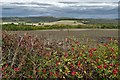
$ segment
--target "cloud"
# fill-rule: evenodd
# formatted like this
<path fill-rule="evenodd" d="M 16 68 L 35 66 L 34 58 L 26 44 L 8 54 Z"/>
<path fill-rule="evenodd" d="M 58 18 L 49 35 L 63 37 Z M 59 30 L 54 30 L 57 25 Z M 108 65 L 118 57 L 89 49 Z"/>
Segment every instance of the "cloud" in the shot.
<path fill-rule="evenodd" d="M 3 8 L 3 16 L 46 16 L 50 15 L 48 16 L 63 17 L 68 17 L 85 18 L 90 18 L 88 17 L 95 18 L 99 17 L 108 18 L 106 17 L 111 18 L 116 18 L 118 13 L 117 10 L 118 5 L 117 4 L 116 2 L 105 2 L 107 3 L 103 2 L 102 3 L 98 2 L 50 2 L 52 3 L 45 2 L 47 3 L 39 2 L 31 2 L 27 3 L 19 2 L 15 2 L 11 3 L 4 3 Z"/>

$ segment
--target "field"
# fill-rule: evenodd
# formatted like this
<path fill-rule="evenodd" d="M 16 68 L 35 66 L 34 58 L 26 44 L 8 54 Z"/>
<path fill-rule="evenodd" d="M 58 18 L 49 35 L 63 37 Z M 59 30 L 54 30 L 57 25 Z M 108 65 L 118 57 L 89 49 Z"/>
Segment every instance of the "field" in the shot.
<path fill-rule="evenodd" d="M 118 21 L 120 20 L 110 19 L 66 19 L 56 18 L 58 19 L 54 18 L 47 17 L 45 18 L 41 18 L 37 17 L 37 18 L 28 17 L 28 18 L 3 18 L 2 29 L 5 30 L 19 31 L 32 30 L 43 30 L 58 29 L 117 29 L 119 28 Z M 34 20 L 37 19 L 39 20 Z M 50 20 L 52 19 L 53 21 Z"/>
<path fill-rule="evenodd" d="M 118 29 L 62 29 L 58 30 L 54 29 L 55 30 L 41 30 L 43 31 L 39 30 L 37 30 L 33 31 L 35 30 L 31 31 L 33 30 L 29 31 L 9 31 L 9 33 L 13 34 L 13 33 L 24 35 L 22 34 L 27 33 L 35 36 L 36 35 L 39 37 L 44 36 L 44 38 L 46 38 L 50 40 L 62 40 L 67 37 L 71 37 L 71 38 L 75 37 L 76 38 L 80 38 L 85 37 L 90 38 L 94 40 L 101 40 L 101 42 L 106 40 L 104 39 L 107 38 L 111 38 L 109 37 L 116 38 L 117 40 L 118 36 Z"/>
<path fill-rule="evenodd" d="M 120 56 L 118 44 L 119 43 L 118 38 L 119 38 L 118 31 L 118 25 L 117 20 L 87 19 L 60 19 L 52 17 L 42 18 L 41 19 L 32 17 L 33 18 L 6 18 L 2 19 L 7 22 L 4 25 L 2 22 L 2 43 L 1 41 L 2 47 L 2 64 L 0 64 L 1 68 L 0 70 L 2 74 L 0 72 L 0 77 L 4 79 L 9 78 L 18 78 L 23 79 L 21 78 L 44 79 L 61 79 L 61 78 L 69 80 L 75 80 L 79 78 L 79 79 L 86 80 L 119 80 L 120 78 Z M 13 20 L 19 20 L 18 22 Z"/>

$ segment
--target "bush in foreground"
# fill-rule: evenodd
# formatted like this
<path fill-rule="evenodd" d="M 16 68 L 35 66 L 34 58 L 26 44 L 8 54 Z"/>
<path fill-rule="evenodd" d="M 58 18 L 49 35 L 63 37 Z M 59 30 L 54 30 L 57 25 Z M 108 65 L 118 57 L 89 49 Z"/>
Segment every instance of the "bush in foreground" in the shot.
<path fill-rule="evenodd" d="M 97 45 L 93 47 L 89 47 L 89 44 L 81 44 L 80 41 L 74 40 L 75 39 L 66 38 L 65 41 L 57 42 L 50 43 L 43 38 L 38 38 L 37 36 L 33 36 L 26 34 L 25 34 L 22 36 L 21 36 L 17 34 L 12 35 L 5 32 L 3 32 L 2 53 L 2 59 L 3 63 L 1 64 L 2 68 L 1 69 L 3 77 L 4 78 L 51 78 L 57 78 L 74 79 L 79 78 L 87 80 L 95 79 L 93 80 L 100 79 L 120 79 L 120 74 L 119 70 L 120 70 L 118 47 L 118 41 L 111 38 L 109 39 L 107 43 L 94 43 Z"/>

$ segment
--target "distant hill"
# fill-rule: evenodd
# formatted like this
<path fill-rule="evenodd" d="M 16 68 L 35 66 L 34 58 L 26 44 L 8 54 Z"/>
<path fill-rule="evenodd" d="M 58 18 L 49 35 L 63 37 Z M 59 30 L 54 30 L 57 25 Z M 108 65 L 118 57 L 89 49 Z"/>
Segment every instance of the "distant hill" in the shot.
<path fill-rule="evenodd" d="M 52 22 L 60 20 L 59 19 L 59 18 L 48 16 L 40 16 L 38 17 L 4 17 L 2 18 L 3 22 L 13 22 L 11 21 L 16 22 L 20 22 L 18 21 L 27 22 Z"/>
<path fill-rule="evenodd" d="M 80 19 L 74 18 L 60 17 L 59 18 L 50 16 L 40 16 L 36 17 L 4 17 L 2 18 L 3 22 L 27 22 L 32 23 L 45 22 L 53 22 L 63 20 L 75 20 L 79 22 L 81 22 L 87 24 L 105 24 L 103 23 L 107 24 L 105 23 L 109 24 L 112 23 L 113 24 L 117 24 L 118 23 L 118 19 Z"/>

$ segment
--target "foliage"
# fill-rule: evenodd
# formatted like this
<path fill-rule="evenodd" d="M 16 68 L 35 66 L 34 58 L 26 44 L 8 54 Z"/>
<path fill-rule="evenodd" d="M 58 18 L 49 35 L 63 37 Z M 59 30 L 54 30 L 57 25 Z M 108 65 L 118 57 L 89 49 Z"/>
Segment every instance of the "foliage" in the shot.
<path fill-rule="evenodd" d="M 56 25 L 43 25 L 39 26 L 29 25 L 22 25 L 8 24 L 4 24 L 3 26 L 2 24 L 2 29 L 4 30 L 11 31 L 9 30 L 14 31 L 18 31 L 19 30 L 23 31 L 28 30 L 42 30 L 55 29 L 74 29 L 72 28 L 77 29 L 118 29 L 118 25 L 114 24 L 93 24 L 79 25 L 65 25 L 61 24 L 60 26 L 60 24 Z"/>
<path fill-rule="evenodd" d="M 108 79 L 120 79 L 120 66 L 119 59 L 120 61 L 118 50 L 118 41 L 111 38 L 105 43 L 95 43 L 95 46 L 90 47 L 89 44 L 83 44 L 79 41 L 76 39 L 67 38 L 63 41 L 59 42 L 56 41 L 51 43 L 47 41 L 43 38 L 39 38 L 36 36 L 28 35 L 27 33 L 22 36 L 21 36 L 18 34 L 11 35 L 6 32 L 3 32 L 2 37 L 3 35 L 2 50 L 2 59 L 3 63 L 0 65 L 2 65 L 2 69 L 1 69 L 3 74 L 3 78 L 51 78 L 58 78 L 73 79 L 82 78 L 80 79 L 90 80 L 95 79 L 93 80 L 99 79 L 97 80 Z"/>

